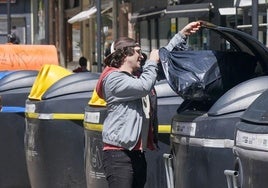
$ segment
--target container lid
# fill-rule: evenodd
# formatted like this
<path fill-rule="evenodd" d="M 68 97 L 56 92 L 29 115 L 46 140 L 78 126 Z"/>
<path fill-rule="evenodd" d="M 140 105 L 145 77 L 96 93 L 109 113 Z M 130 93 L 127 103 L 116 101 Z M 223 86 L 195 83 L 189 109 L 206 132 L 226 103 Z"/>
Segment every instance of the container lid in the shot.
<path fill-rule="evenodd" d="M 6 72 L 4 76 L 0 80 L 0 92 L 23 88 L 28 88 L 32 87 L 33 84 L 36 77 L 38 73 L 38 71 L 34 70 L 21 70 L 17 71 L 14 71 Z"/>
<path fill-rule="evenodd" d="M 173 90 L 172 89 L 168 83 L 167 80 L 163 80 L 156 82 L 155 87 L 155 88 L 157 95 L 158 98 L 167 97 L 178 96 L 176 92 Z"/>
<path fill-rule="evenodd" d="M 0 71 L 0 79 L 1 79 L 12 72 L 13 71 Z"/>
<path fill-rule="evenodd" d="M 70 71 L 60 66 L 56 65 L 44 65 L 42 69 L 40 71 L 35 80 L 28 98 L 34 100 L 41 100 L 41 99 L 43 95 L 47 90 L 49 88 L 55 83 L 59 80 L 68 75 L 72 74 Z"/>
<path fill-rule="evenodd" d="M 268 50 L 266 46 L 254 37 L 242 31 L 236 29 L 225 27 L 217 26 L 212 24 L 208 22 L 203 21 L 202 26 L 214 31 L 218 33 L 224 38 L 237 48 L 238 50 L 255 56 L 260 63 L 262 67 L 264 73 L 267 74 L 268 70 L 267 71 L 268 63 Z"/>
<path fill-rule="evenodd" d="M 56 82 L 49 88 L 45 91 L 41 98 L 43 100 L 45 100 L 56 97 L 79 93 L 92 92 L 94 90 L 98 80 L 100 74 L 99 73 L 85 72 L 83 73 L 76 73 L 68 75 L 64 77 Z"/>
<path fill-rule="evenodd" d="M 106 107 L 107 104 L 105 100 L 99 97 L 96 91 L 96 90 L 95 88 L 88 103 L 89 106 L 96 107 Z"/>
<path fill-rule="evenodd" d="M 268 125 L 268 90 L 267 90 L 261 94 L 248 108 L 243 114 L 241 118 L 243 120 L 259 124 L 264 124 Z"/>
<path fill-rule="evenodd" d="M 213 116 L 217 116 L 230 113 L 242 111 L 246 110 L 251 103 L 268 88 L 268 76 L 260 76 L 262 77 L 257 77 L 246 81 L 240 84 L 239 84 L 228 91 L 215 102 L 208 112 L 208 115 Z"/>

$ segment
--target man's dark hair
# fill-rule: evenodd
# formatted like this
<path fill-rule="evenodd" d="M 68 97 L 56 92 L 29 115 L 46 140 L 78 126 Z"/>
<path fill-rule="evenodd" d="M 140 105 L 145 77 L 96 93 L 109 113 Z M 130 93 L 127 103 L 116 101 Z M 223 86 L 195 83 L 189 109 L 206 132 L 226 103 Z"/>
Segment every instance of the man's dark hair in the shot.
<path fill-rule="evenodd" d="M 20 43 L 20 41 L 18 37 L 15 33 L 10 33 L 12 34 L 8 34 L 7 38 L 8 36 L 8 41 L 9 43 L 18 44 Z"/>
<path fill-rule="evenodd" d="M 82 66 L 87 66 L 87 59 L 84 57 L 80 57 L 79 61 L 79 65 Z"/>
<path fill-rule="evenodd" d="M 114 42 L 114 49 L 115 51 L 105 58 L 104 61 L 105 65 L 108 66 L 112 67 L 119 68 L 123 62 L 123 61 L 126 56 L 130 56 L 134 54 L 135 52 L 134 47 L 138 47 L 140 46 L 134 39 L 126 37 L 121 37 Z"/>

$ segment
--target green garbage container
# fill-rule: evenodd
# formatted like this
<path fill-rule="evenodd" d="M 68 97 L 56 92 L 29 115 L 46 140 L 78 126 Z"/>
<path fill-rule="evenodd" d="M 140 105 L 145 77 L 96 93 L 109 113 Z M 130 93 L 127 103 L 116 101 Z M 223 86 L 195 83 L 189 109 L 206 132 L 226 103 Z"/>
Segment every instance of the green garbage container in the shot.
<path fill-rule="evenodd" d="M 182 101 L 183 100 L 174 93 L 171 89 L 165 80 L 157 83 L 155 87 L 157 95 L 158 108 L 159 132 L 159 149 L 154 151 L 147 150 L 145 154 L 147 161 L 147 181 L 145 187 L 148 188 L 165 188 L 167 185 L 165 173 L 165 167 L 163 159 L 163 154 L 169 152 L 170 148 L 169 145 L 170 123 L 171 118 Z M 85 140 L 86 144 L 85 148 L 86 172 L 87 187 L 102 188 L 108 187 L 105 177 L 102 161 L 102 129 L 103 123 L 107 114 L 107 111 L 105 107 L 97 106 L 91 107 L 93 106 L 88 105 L 85 109 L 84 128 L 85 126 Z"/>
<path fill-rule="evenodd" d="M 26 164 L 26 160 L 24 150 L 24 143 L 25 121 L 24 113 L 25 111 L 25 101 L 30 92 L 33 83 L 38 72 L 36 71 L 31 71 L 21 70 L 19 71 L 10 71 L 0 72 L 0 95 L 1 99 L 0 110 L 0 120 L 1 124 L 0 129 L 0 148 L 1 152 L 0 159 L 0 187 L 6 188 L 7 187 L 16 187 L 31 188 L 30 184 Z"/>
<path fill-rule="evenodd" d="M 26 120 L 25 143 L 25 148 L 27 167 L 29 174 L 30 182 L 32 187 L 45 188 L 51 187 L 56 188 L 64 188 L 68 187 L 77 188 L 81 188 L 86 187 L 85 171 L 84 164 L 84 130 L 83 125 L 84 109 L 91 95 L 97 81 L 99 74 L 89 72 L 85 73 L 74 74 L 60 67 L 54 67 L 52 65 L 43 68 L 37 78 L 32 90 L 26 103 Z M 53 83 L 50 81 L 57 80 Z M 41 83 L 43 87 L 39 87 Z"/>

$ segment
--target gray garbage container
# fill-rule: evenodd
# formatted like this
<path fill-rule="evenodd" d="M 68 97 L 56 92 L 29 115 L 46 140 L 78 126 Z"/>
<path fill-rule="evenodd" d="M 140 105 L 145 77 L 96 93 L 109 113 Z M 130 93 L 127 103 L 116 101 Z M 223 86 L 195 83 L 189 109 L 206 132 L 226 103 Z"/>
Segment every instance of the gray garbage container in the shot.
<path fill-rule="evenodd" d="M 173 157 L 174 178 L 175 186 L 177 188 L 197 188 L 201 187 L 212 188 L 227 188 L 227 183 L 226 178 L 224 174 L 224 170 L 232 168 L 235 162 L 235 159 L 232 150 L 234 143 L 234 132 L 236 123 L 239 121 L 242 114 L 253 101 L 263 92 L 268 88 L 267 82 L 268 80 L 268 76 L 262 76 L 246 81 L 238 85 L 227 92 L 220 98 L 216 102 L 208 111 L 188 110 L 181 112 L 173 117 L 172 122 L 171 145 Z"/>
<path fill-rule="evenodd" d="M 200 71 L 188 66 L 184 61 L 186 69 L 180 67 L 177 70 L 177 66 L 167 66 L 170 71 L 166 75 L 172 88 L 182 88 L 182 92 L 176 91 L 183 96 L 185 100 L 180 106 L 172 121 L 171 146 L 172 152 L 169 158 L 173 158 L 173 167 L 167 175 L 171 174 L 170 182 L 174 184 L 176 188 L 195 188 L 204 187 L 208 188 L 213 187 L 222 188 L 227 186 L 224 170 L 233 165 L 234 161 L 232 150 L 234 139 L 234 133 L 235 125 L 239 120 L 243 112 L 267 87 L 265 82 L 254 80 L 257 82 L 253 84 L 243 82 L 250 79 L 262 76 L 267 75 L 268 50 L 264 45 L 254 38 L 246 33 L 235 29 L 217 26 L 205 22 L 201 25 L 209 35 L 219 36 L 217 38 L 220 43 L 215 43 L 210 50 L 222 53 L 227 55 L 220 55 L 216 65 L 220 69 L 212 69 L 215 71 L 200 74 Z M 182 79 L 186 70 L 186 77 L 194 73 L 192 78 L 196 81 L 193 85 L 189 84 L 193 80 Z M 198 66 L 203 67 L 197 56 L 194 62 Z M 209 80 L 216 75 L 220 75 L 217 79 Z M 180 59 L 179 51 L 175 58 Z M 252 63 L 250 59 L 255 62 L 255 68 Z M 199 79 L 200 76 L 204 76 L 204 79 Z M 183 90 L 183 85 L 188 90 Z M 180 82 L 180 78 L 186 82 Z M 202 60 L 206 61 L 206 56 Z M 255 84 L 260 87 L 255 87 Z M 241 69 L 247 69 L 246 71 Z M 186 92 L 186 95 L 182 95 Z M 237 84 L 242 83 L 242 85 Z"/>
<path fill-rule="evenodd" d="M 11 71 L 0 71 L 0 79 L 13 72 Z"/>
<path fill-rule="evenodd" d="M 234 153 L 236 157 L 236 162 L 233 169 L 238 172 L 238 182 L 241 188 L 262 188 L 267 187 L 268 183 L 268 178 L 267 180 L 268 172 L 268 107 L 268 89 L 263 94 L 258 97 L 248 108 L 243 114 L 241 118 L 241 121 L 237 123 L 236 127 L 235 136 L 235 140 Z"/>
<path fill-rule="evenodd" d="M 37 100 L 34 99 L 35 94 L 31 92 L 29 98 L 26 102 L 26 120 L 25 143 L 25 148 L 27 167 L 29 174 L 30 182 L 33 187 L 43 188 L 52 187 L 56 188 L 77 187 L 81 188 L 86 187 L 85 171 L 84 164 L 84 132 L 83 125 L 84 109 L 91 95 L 96 83 L 99 74 L 91 73 L 81 73 L 73 74 L 69 73 L 62 76 L 62 77 L 41 92 L 41 97 Z M 46 87 L 46 81 L 52 76 L 59 75 L 66 71 L 61 68 L 53 70 L 42 70 L 33 87 L 32 91 L 36 92 L 41 91 L 36 88 L 41 84 Z M 53 73 L 50 71 L 56 71 Z"/>
<path fill-rule="evenodd" d="M 38 71 L 30 70 L 20 70 L 16 71 L 10 71 L 0 72 L 0 88 L 2 103 L 3 106 L 20 106 L 24 107 L 25 105 L 25 101 L 27 98 L 30 92 L 32 86 L 38 73 Z"/>
<path fill-rule="evenodd" d="M 25 187 L 23 188 L 31 187 L 30 184 L 26 164 L 26 160 L 24 150 L 25 115 L 24 117 L 25 107 L 25 102 L 38 72 L 34 71 L 18 70 L 20 71 L 8 71 L 0 72 L 0 95 L 1 99 L 0 103 L 0 118 L 1 122 L 0 131 L 0 148 L 1 152 L 0 159 L 0 187 Z"/>
<path fill-rule="evenodd" d="M 165 169 L 163 159 L 163 154 L 169 152 L 170 148 L 169 141 L 170 127 L 170 120 L 176 110 L 182 101 L 182 99 L 175 94 L 168 85 L 166 81 L 162 81 L 157 83 L 155 87 L 157 95 L 158 110 L 159 130 L 159 150 L 155 151 L 147 150 L 145 154 L 146 156 L 148 168 L 147 175 L 147 182 L 145 186 L 147 188 L 163 188 L 167 186 L 165 173 Z M 85 109 L 85 121 L 84 119 L 85 135 L 86 145 L 85 149 L 86 165 L 86 169 L 87 187 L 102 188 L 108 187 L 106 181 L 102 164 L 102 137 L 101 133 L 102 129 L 102 125 L 105 119 L 107 112 L 105 107 L 87 106 Z"/>

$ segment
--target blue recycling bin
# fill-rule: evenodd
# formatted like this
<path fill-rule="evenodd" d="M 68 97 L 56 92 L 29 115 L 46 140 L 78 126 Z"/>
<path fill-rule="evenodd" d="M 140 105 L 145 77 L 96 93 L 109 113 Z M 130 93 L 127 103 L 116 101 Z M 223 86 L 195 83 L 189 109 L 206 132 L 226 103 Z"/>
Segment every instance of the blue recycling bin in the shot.
<path fill-rule="evenodd" d="M 25 143 L 25 148 L 26 160 L 30 181 L 32 187 L 45 188 L 49 187 L 58 188 L 74 187 L 81 188 L 86 187 L 85 169 L 84 160 L 84 130 L 83 125 L 84 109 L 89 99 L 96 84 L 99 74 L 87 72 L 74 74 L 63 68 L 51 65 L 43 68 L 38 76 L 29 96 L 26 102 L 26 120 Z"/>
<path fill-rule="evenodd" d="M 24 149 L 25 118 L 24 114 L 25 112 L 25 101 L 27 97 L 30 92 L 32 85 L 38 72 L 36 71 L 29 71 L 22 70 L 18 71 L 8 71 L 0 72 L 0 91 L 1 103 L 0 118 L 1 122 L 0 131 L 0 148 L 1 152 L 0 159 L 0 187 L 19 187 L 30 188 L 29 176 L 27 171 L 25 154 Z"/>
<path fill-rule="evenodd" d="M 155 87 L 157 95 L 157 104 L 158 102 L 157 112 L 159 124 L 158 128 L 159 132 L 159 150 L 153 151 L 147 150 L 145 154 L 147 161 L 147 181 L 145 187 L 148 188 L 165 188 L 167 185 L 165 173 L 165 168 L 163 158 L 163 154 L 170 151 L 170 143 L 169 139 L 170 131 L 170 121 L 176 110 L 183 100 L 175 94 L 165 80 L 156 83 Z M 104 173 L 102 162 L 102 125 L 105 119 L 107 112 L 106 107 L 94 106 L 87 105 L 85 109 L 85 117 L 84 121 L 85 133 L 85 140 L 86 144 L 85 148 L 86 172 L 87 187 L 102 188 L 106 188 L 107 184 Z"/>

